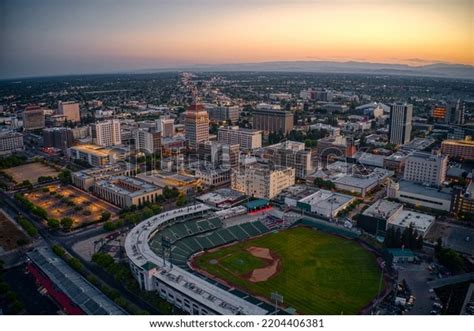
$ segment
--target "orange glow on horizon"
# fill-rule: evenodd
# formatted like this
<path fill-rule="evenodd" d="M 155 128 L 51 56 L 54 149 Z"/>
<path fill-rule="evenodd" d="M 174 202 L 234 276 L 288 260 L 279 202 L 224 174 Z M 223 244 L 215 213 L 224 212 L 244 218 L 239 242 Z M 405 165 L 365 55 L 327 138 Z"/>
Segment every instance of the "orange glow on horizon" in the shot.
<path fill-rule="evenodd" d="M 419 65 L 436 62 L 474 64 L 474 43 L 472 15 L 463 8 L 444 8 L 442 3 L 436 9 L 404 4 L 392 5 L 362 5 L 350 4 L 343 6 L 300 3 L 284 5 L 249 9 L 209 18 L 204 21 L 198 17 L 195 22 L 177 22 L 164 28 L 149 26 L 144 30 L 118 34 L 109 38 L 101 45 L 96 45 L 100 53 L 114 51 L 128 57 L 150 59 L 172 59 L 178 62 L 193 63 L 227 63 L 296 60 L 332 60 L 341 61 L 352 60 Z"/>

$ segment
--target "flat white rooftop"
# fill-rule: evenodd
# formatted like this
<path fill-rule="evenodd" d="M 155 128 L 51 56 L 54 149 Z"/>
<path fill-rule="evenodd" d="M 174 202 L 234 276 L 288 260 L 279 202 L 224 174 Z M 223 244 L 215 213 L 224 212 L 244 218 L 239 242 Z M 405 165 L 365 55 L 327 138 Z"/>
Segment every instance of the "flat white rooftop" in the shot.
<path fill-rule="evenodd" d="M 403 227 L 409 227 L 413 223 L 413 228 L 419 232 L 424 233 L 426 232 L 434 221 L 436 217 L 429 215 L 415 212 L 406 210 L 404 210 L 396 217 L 394 219 L 390 220 L 389 224 L 396 226 Z"/>

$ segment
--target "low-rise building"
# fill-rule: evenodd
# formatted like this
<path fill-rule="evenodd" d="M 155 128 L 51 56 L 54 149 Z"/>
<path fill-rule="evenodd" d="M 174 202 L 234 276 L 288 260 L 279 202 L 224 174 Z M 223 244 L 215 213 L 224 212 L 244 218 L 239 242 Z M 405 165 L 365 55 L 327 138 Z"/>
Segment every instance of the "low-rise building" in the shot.
<path fill-rule="evenodd" d="M 182 173 L 169 172 L 165 171 L 149 171 L 138 174 L 136 177 L 146 182 L 151 183 L 161 188 L 167 187 L 176 189 L 186 194 L 186 193 L 195 191 L 202 186 L 202 182 L 200 178 Z"/>
<path fill-rule="evenodd" d="M 240 192 L 229 188 L 221 188 L 197 197 L 196 196 L 196 200 L 215 208 L 224 209 L 230 208 L 238 205 L 248 199 L 246 196 Z"/>
<path fill-rule="evenodd" d="M 373 235 L 384 235 L 387 228 L 387 225 L 391 220 L 396 218 L 400 214 L 403 209 L 403 205 L 399 203 L 383 199 L 379 199 L 362 213 L 359 216 L 357 220 L 357 226 L 367 232 Z"/>
<path fill-rule="evenodd" d="M 128 163 L 121 163 L 123 162 L 112 165 L 109 165 L 87 169 L 75 172 L 72 173 L 71 177 L 73 185 L 85 191 L 91 191 L 94 185 L 97 181 L 105 179 L 116 176 L 129 176 L 131 177 L 136 175 L 138 168 Z"/>
<path fill-rule="evenodd" d="M 366 169 L 354 172 L 351 174 L 346 174 L 340 177 L 333 181 L 335 183 L 336 189 L 360 195 L 361 197 L 365 197 L 369 193 L 373 191 L 389 177 L 389 173 L 386 169 L 376 168 L 371 171 Z"/>
<path fill-rule="evenodd" d="M 130 151 L 123 148 L 108 148 L 95 145 L 86 145 L 79 145 L 71 147 L 68 151 L 71 158 L 84 161 L 93 166 L 102 166 L 116 163 L 123 160 Z"/>
<path fill-rule="evenodd" d="M 410 226 L 422 236 L 424 237 L 434 222 L 435 217 L 433 216 L 404 209 L 402 204 L 396 202 L 380 199 L 373 204 L 360 215 L 358 221 L 358 226 L 368 232 L 374 235 L 384 235 L 389 226 L 398 229 L 402 232 Z"/>
<path fill-rule="evenodd" d="M 348 207 L 355 199 L 355 198 L 349 195 L 342 194 L 325 190 L 318 190 L 318 191 L 307 196 L 297 201 L 296 207 L 302 210 L 310 212 L 316 215 L 331 219 L 335 217 L 342 211 Z"/>
<path fill-rule="evenodd" d="M 452 198 L 453 196 L 451 192 L 448 188 L 438 189 L 440 188 L 434 188 L 411 182 L 402 180 L 398 184 L 390 180 L 387 186 L 387 196 L 412 205 L 415 206 L 429 208 L 449 212 L 451 209 Z"/>
<path fill-rule="evenodd" d="M 158 196 L 162 194 L 162 189 L 155 185 L 137 178 L 135 178 L 124 176 L 116 176 L 104 179 L 95 182 L 93 188 L 94 194 L 103 199 L 122 208 L 129 208 L 133 206 L 140 206 L 147 202 L 153 203 L 158 201 Z"/>
<path fill-rule="evenodd" d="M 411 227 L 419 234 L 423 237 L 425 237 L 430 228 L 434 223 L 435 217 L 431 215 L 416 212 L 409 210 L 402 210 L 396 217 L 392 219 L 388 222 L 388 226 L 398 229 L 402 232 L 407 228 Z"/>

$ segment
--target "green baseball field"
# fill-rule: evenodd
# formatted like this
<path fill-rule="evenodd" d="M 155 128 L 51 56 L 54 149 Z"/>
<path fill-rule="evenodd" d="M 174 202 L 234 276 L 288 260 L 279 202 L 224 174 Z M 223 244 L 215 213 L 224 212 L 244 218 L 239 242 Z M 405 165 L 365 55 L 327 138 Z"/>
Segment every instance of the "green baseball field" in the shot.
<path fill-rule="evenodd" d="M 199 270 L 256 296 L 269 299 L 272 292 L 277 292 L 284 297 L 283 307 L 294 308 L 298 314 L 357 314 L 376 297 L 379 287 L 381 272 L 378 267 L 375 256 L 354 241 L 345 239 L 306 227 L 298 227 L 273 233 L 229 246 L 215 249 L 197 256 L 192 263 Z"/>

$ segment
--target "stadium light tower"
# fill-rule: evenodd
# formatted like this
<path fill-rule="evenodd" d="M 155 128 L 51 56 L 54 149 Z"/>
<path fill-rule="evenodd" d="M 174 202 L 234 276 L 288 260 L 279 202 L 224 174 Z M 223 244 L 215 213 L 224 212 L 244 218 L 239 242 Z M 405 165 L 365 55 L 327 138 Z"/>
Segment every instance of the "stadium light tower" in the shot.
<path fill-rule="evenodd" d="M 171 242 L 166 237 L 162 237 L 162 241 L 161 244 L 162 250 L 163 266 L 166 267 L 166 255 L 170 256 L 169 257 L 169 262 L 171 267 L 172 267 L 171 258 Z"/>
<path fill-rule="evenodd" d="M 271 299 L 274 300 L 275 304 L 275 310 L 274 314 L 277 315 L 278 309 L 278 303 L 283 303 L 283 296 L 277 292 L 272 292 L 271 295 Z"/>

